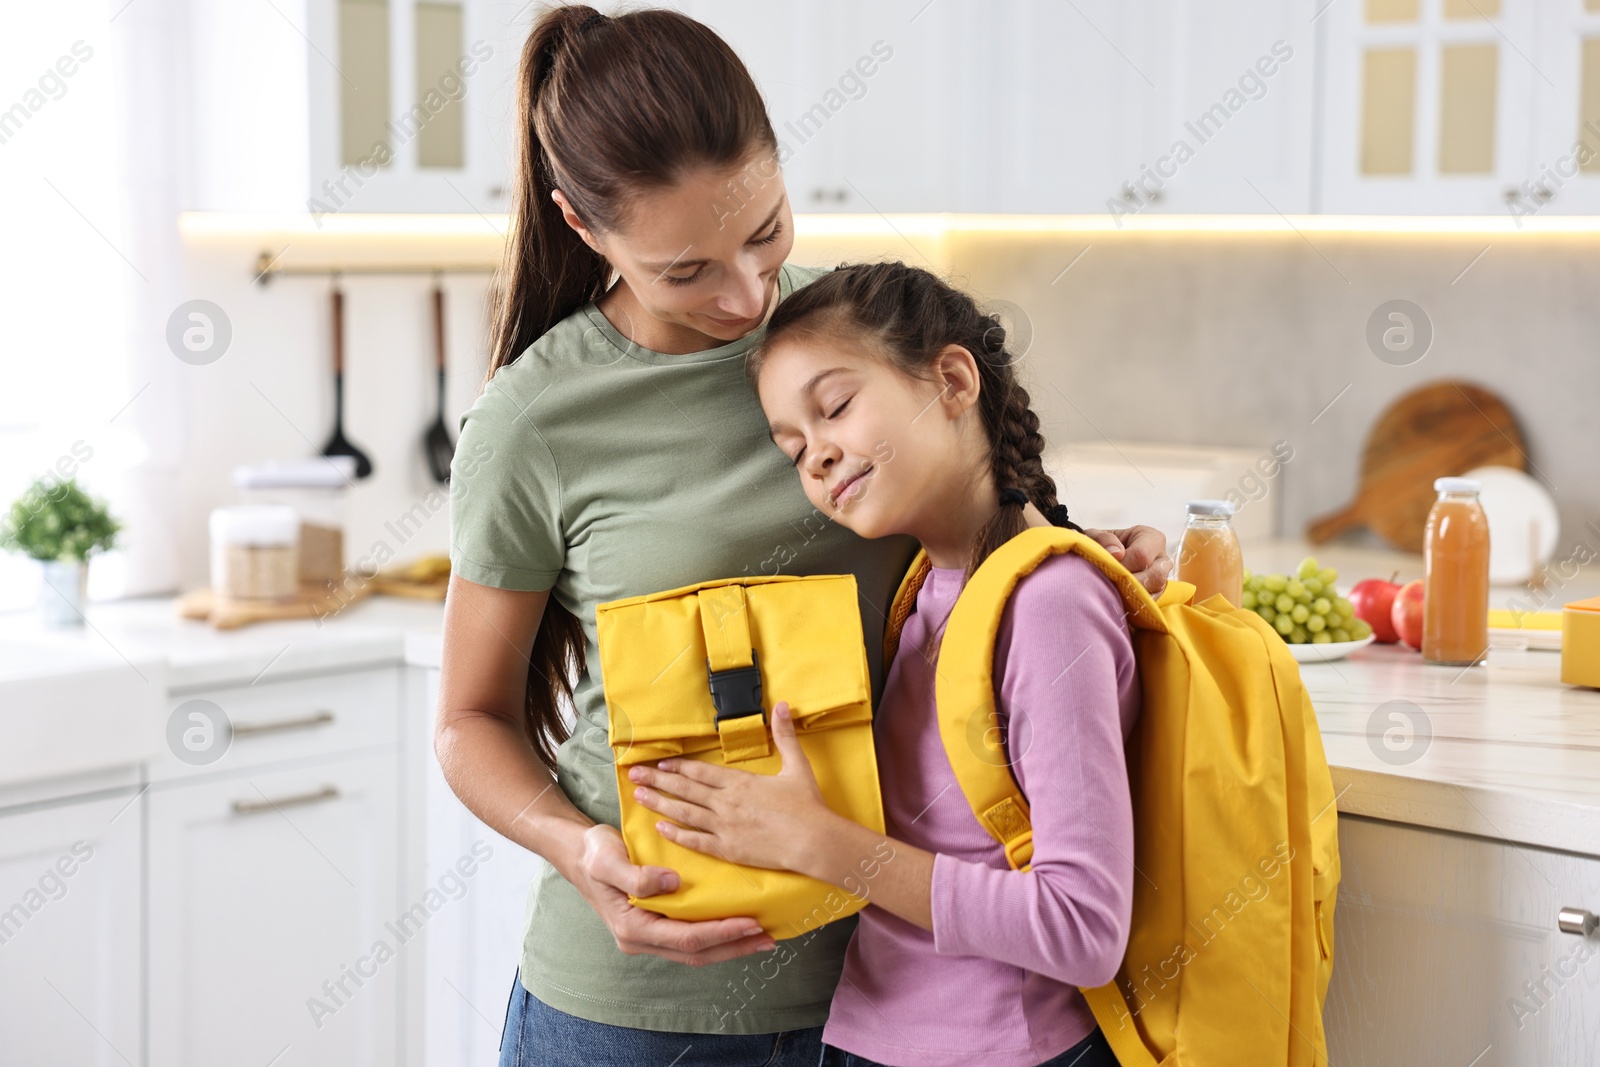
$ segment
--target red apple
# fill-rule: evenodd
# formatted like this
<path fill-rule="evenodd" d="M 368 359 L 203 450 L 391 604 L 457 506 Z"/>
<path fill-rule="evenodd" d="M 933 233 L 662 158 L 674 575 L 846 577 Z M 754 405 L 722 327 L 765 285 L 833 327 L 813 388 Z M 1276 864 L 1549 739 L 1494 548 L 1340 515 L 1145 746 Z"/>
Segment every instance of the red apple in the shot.
<path fill-rule="evenodd" d="M 1423 638 L 1424 620 L 1424 582 L 1419 579 L 1408 583 L 1399 590 L 1395 596 L 1391 611 L 1391 623 L 1401 642 L 1413 649 L 1420 650 Z"/>
<path fill-rule="evenodd" d="M 1377 643 L 1395 643 L 1400 639 L 1391 618 L 1392 606 L 1401 587 L 1392 580 L 1372 578 L 1360 582 L 1353 586 L 1348 595 L 1356 616 L 1370 624 Z"/>

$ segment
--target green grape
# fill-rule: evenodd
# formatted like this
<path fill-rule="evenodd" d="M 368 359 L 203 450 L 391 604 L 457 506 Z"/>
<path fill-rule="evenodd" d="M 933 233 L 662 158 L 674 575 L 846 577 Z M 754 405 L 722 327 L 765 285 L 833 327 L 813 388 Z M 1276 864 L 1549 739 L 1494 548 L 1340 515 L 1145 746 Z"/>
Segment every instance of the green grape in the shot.
<path fill-rule="evenodd" d="M 1354 618 L 1355 614 L 1353 605 L 1348 599 L 1341 597 L 1337 597 L 1334 602 L 1337 613 L 1343 618 L 1347 620 Z"/>
<path fill-rule="evenodd" d="M 1280 613 L 1286 614 L 1290 612 L 1295 605 L 1295 601 L 1287 592 L 1278 594 L 1275 600 L 1275 606 Z"/>
<path fill-rule="evenodd" d="M 1293 644 L 1303 644 L 1307 643 L 1309 636 L 1306 630 L 1300 626 L 1294 626 L 1288 636 L 1289 642 Z"/>
<path fill-rule="evenodd" d="M 1244 568 L 1243 573 L 1243 581 L 1248 584 L 1252 581 L 1253 577 L 1252 571 L 1248 568 Z"/>
<path fill-rule="evenodd" d="M 1245 589 L 1241 597 L 1241 607 L 1248 610 L 1254 610 L 1258 603 L 1256 593 L 1249 589 Z"/>
<path fill-rule="evenodd" d="M 1287 579 L 1281 575 L 1267 575 L 1261 580 L 1264 588 L 1274 593 L 1280 593 L 1285 590 L 1287 583 Z"/>
<path fill-rule="evenodd" d="M 1346 629 L 1342 627 L 1336 627 L 1329 631 L 1333 642 L 1347 642 L 1352 640 L 1350 632 Z"/>
<path fill-rule="evenodd" d="M 1286 614 L 1279 614 L 1276 618 L 1274 625 L 1278 632 L 1287 637 L 1295 628 L 1292 618 Z"/>
<path fill-rule="evenodd" d="M 1325 597 L 1318 597 L 1314 602 L 1312 606 L 1313 612 L 1319 616 L 1327 616 L 1332 612 L 1334 607 L 1333 603 Z"/>
<path fill-rule="evenodd" d="M 1338 576 L 1338 571 L 1333 568 L 1323 568 L 1318 570 L 1315 576 L 1322 582 L 1325 588 L 1331 589 L 1335 586 Z"/>
<path fill-rule="evenodd" d="M 1300 562 L 1295 576 L 1301 579 L 1314 576 L 1318 573 L 1319 566 L 1317 560 L 1313 557 L 1307 557 Z"/>
<path fill-rule="evenodd" d="M 1302 580 L 1302 584 L 1308 594 L 1314 597 L 1321 595 L 1324 590 L 1323 582 L 1313 577 Z"/>
<path fill-rule="evenodd" d="M 1296 600 L 1299 600 L 1306 595 L 1306 589 L 1303 583 L 1296 579 L 1292 579 L 1286 582 L 1286 591 L 1288 595 Z"/>
<path fill-rule="evenodd" d="M 1313 634 L 1317 634 L 1323 632 L 1327 625 L 1326 619 L 1321 615 L 1312 615 L 1304 621 L 1305 628 Z"/>
<path fill-rule="evenodd" d="M 1304 604 L 1295 604 L 1292 608 L 1290 613 L 1291 617 L 1296 624 L 1305 624 L 1311 616 L 1310 609 Z"/>
<path fill-rule="evenodd" d="M 1274 624 L 1277 616 L 1276 608 L 1270 604 L 1262 604 L 1255 609 L 1257 614 L 1261 617 L 1269 624 Z"/>
<path fill-rule="evenodd" d="M 1316 644 L 1326 644 L 1331 643 L 1333 639 L 1327 631 L 1312 633 L 1311 639 L 1311 643 Z"/>
<path fill-rule="evenodd" d="M 1365 620 L 1355 619 L 1348 626 L 1353 640 L 1360 640 L 1364 639 L 1372 633 L 1372 628 Z"/>

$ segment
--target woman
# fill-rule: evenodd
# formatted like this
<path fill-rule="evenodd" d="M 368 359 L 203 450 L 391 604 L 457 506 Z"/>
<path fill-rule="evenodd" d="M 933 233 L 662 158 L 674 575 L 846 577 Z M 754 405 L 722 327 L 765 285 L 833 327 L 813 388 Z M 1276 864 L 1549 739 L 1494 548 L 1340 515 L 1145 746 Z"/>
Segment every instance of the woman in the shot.
<path fill-rule="evenodd" d="M 627 902 L 675 888 L 675 872 L 630 865 L 622 839 L 593 625 L 596 603 L 720 577 L 767 573 L 853 573 L 859 584 L 874 698 L 881 692 L 883 613 L 917 546 L 908 536 L 865 541 L 811 506 L 773 442 L 742 365 L 776 303 L 820 273 L 786 265 L 793 228 L 773 134 L 758 91 L 734 53 L 710 29 L 674 12 L 643 10 L 612 19 L 576 4 L 543 14 L 524 48 L 519 90 L 522 135 L 514 218 L 487 387 L 464 420 L 452 481 L 452 562 L 435 751 L 453 791 L 487 825 L 550 861 L 536 894 L 502 1040 L 502 1064 L 816 1064 L 823 1024 L 854 923 L 825 926 L 773 965 L 772 941 L 753 921 L 673 922 Z M 1167 566 L 1160 532 L 1139 527 L 1100 538 L 1157 589 Z M 570 737 L 559 710 L 564 698 L 577 708 Z"/>

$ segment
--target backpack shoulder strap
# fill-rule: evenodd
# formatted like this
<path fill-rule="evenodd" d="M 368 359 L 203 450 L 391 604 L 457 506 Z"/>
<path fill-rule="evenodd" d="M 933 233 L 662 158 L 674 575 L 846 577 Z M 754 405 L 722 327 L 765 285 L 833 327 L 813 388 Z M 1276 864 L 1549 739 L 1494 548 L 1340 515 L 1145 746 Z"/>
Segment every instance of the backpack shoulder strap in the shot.
<path fill-rule="evenodd" d="M 1004 609 L 1018 581 L 1051 555 L 1073 551 L 1090 561 L 1117 585 L 1135 627 L 1165 632 L 1167 626 L 1156 603 L 1133 576 L 1090 537 L 1061 527 L 1034 527 L 1023 531 L 989 556 L 963 589 L 946 625 L 936 669 L 936 703 L 941 739 L 955 775 L 979 823 L 1002 845 L 1012 868 L 1027 869 L 1032 857 L 1030 809 L 1013 776 L 998 724 L 993 674 L 994 646 Z"/>
<path fill-rule="evenodd" d="M 925 551 L 919 549 L 892 600 L 884 631 L 884 650 L 883 667 L 885 675 L 896 654 L 904 624 L 914 611 L 917 595 L 931 568 L 931 563 Z"/>

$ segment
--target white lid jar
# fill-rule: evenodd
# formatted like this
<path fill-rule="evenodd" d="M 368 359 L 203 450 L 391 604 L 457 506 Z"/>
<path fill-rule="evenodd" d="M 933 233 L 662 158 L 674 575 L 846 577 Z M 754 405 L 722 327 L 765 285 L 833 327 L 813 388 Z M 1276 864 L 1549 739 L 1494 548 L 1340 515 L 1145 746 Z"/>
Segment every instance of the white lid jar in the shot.
<path fill-rule="evenodd" d="M 226 599 L 283 601 L 293 599 L 298 593 L 298 554 L 299 518 L 294 508 L 282 504 L 220 508 L 212 510 L 209 521 L 211 550 L 211 582 L 214 595 Z"/>

